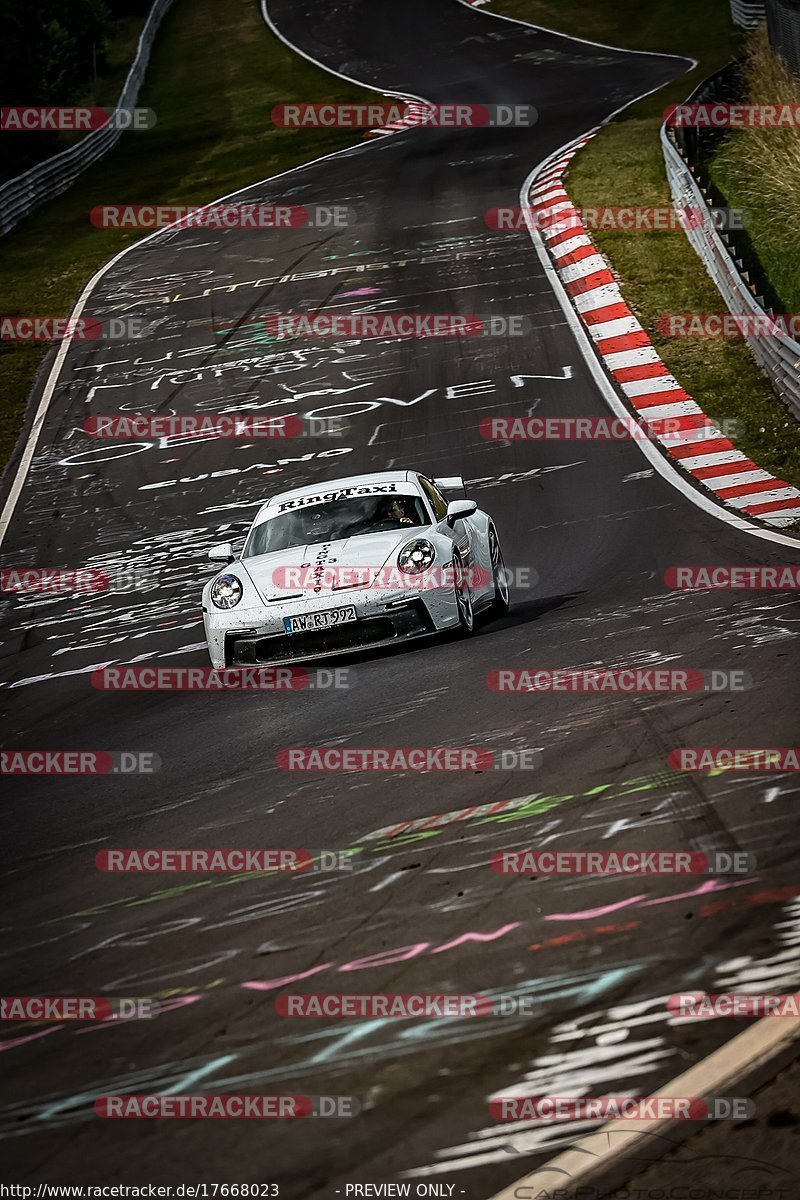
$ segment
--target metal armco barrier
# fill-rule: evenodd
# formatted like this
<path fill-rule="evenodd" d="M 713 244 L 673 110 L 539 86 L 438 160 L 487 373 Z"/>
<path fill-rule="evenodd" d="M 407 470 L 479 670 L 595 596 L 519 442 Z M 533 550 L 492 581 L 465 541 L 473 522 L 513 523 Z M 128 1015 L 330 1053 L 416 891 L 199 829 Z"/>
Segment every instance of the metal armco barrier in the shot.
<path fill-rule="evenodd" d="M 726 131 L 717 129 L 661 125 L 661 141 L 669 185 L 675 205 L 703 212 L 703 223 L 685 232 L 731 312 L 747 316 L 767 318 L 775 316 L 774 308 L 764 307 L 759 301 L 759 292 L 763 292 L 773 302 L 779 302 L 764 277 L 758 289 L 740 269 L 742 254 L 736 252 L 716 227 L 711 213 L 708 192 L 713 189 L 704 167 Z M 778 395 L 791 412 L 800 420 L 800 344 L 791 337 L 778 334 L 768 337 L 746 337 L 747 344 Z M 736 103 L 743 100 L 739 61 L 731 63 L 699 85 L 686 102 L 692 104 Z M 759 274 L 759 264 L 753 259 L 752 268 L 754 274 Z"/>
<path fill-rule="evenodd" d="M 685 231 L 731 313 L 764 318 L 775 315 L 772 309 L 763 308 L 756 298 L 754 286 L 743 277 L 729 248 L 715 225 L 708 201 L 695 174 L 699 148 L 699 130 L 675 128 L 662 124 L 661 138 L 667 176 L 675 207 L 696 209 L 704 214 L 702 222 Z M 746 337 L 753 355 L 770 380 L 774 389 L 796 418 L 800 419 L 800 343 L 785 335 L 777 333 L 773 336 Z M 718 77 L 702 84 L 686 103 L 700 103 L 721 99 Z M 709 136 L 718 138 L 719 134 L 711 131 Z"/>
<path fill-rule="evenodd" d="M 19 176 L 8 181 L 0 187 L 0 236 L 4 235 L 38 206 L 68 189 L 81 172 L 109 151 L 121 137 L 123 130 L 108 125 L 92 132 L 68 149 L 43 161 Z M 155 0 L 140 36 L 135 57 L 128 74 L 116 107 L 123 110 L 135 106 L 150 56 L 150 52 L 158 27 L 175 0 Z"/>
<path fill-rule="evenodd" d="M 730 0 L 731 17 L 734 23 L 743 28 L 756 28 L 765 18 L 765 4 L 746 0 Z"/>
<path fill-rule="evenodd" d="M 792 72 L 800 75 L 800 0 L 766 0 L 766 16 L 769 39 L 774 53 L 784 59 Z"/>

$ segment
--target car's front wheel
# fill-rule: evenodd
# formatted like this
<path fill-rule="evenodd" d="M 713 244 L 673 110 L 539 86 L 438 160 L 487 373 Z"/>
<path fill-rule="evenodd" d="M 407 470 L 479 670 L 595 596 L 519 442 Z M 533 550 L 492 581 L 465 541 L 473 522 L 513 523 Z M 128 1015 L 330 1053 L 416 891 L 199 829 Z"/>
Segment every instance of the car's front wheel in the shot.
<path fill-rule="evenodd" d="M 493 526 L 489 529 L 488 539 L 494 590 L 494 596 L 491 611 L 494 616 L 501 616 L 508 612 L 510 607 L 510 592 L 507 572 L 496 532 Z"/>
<path fill-rule="evenodd" d="M 454 550 L 453 555 L 453 568 L 454 590 L 460 629 L 465 634 L 472 634 L 475 625 L 473 604 L 466 571 L 459 553 Z"/>

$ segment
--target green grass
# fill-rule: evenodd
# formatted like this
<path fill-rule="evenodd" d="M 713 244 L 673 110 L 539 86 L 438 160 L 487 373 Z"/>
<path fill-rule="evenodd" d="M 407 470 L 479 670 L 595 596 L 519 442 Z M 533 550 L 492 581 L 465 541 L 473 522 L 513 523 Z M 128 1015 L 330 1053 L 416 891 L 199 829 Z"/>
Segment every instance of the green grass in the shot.
<path fill-rule="evenodd" d="M 790 242 L 787 233 L 799 233 L 797 227 L 782 226 L 776 229 L 774 217 L 778 207 L 771 196 L 758 191 L 756 185 L 759 176 L 753 177 L 753 186 L 742 179 L 742 171 L 748 164 L 752 172 L 752 160 L 748 160 L 746 145 L 733 142 L 711 159 L 708 165 L 710 177 L 717 189 L 724 194 L 730 207 L 742 209 L 747 213 L 746 230 L 762 269 L 780 303 L 780 312 L 788 314 L 800 314 L 800 247 Z"/>
<path fill-rule="evenodd" d="M 777 128 L 766 127 L 731 131 L 708 163 L 712 180 L 732 204 L 748 211 L 747 231 L 753 248 L 785 313 L 800 313 L 800 129 L 791 127 Z M 750 37 L 745 75 L 745 98 L 748 103 L 800 105 L 800 82 L 771 52 L 765 30 L 759 29 Z"/>
<path fill-rule="evenodd" d="M 148 231 L 100 230 L 91 225 L 88 212 L 98 204 L 132 203 L 201 204 L 296 165 L 359 141 L 358 131 L 275 128 L 268 118 L 273 105 L 283 100 L 336 101 L 374 99 L 374 94 L 344 83 L 293 54 L 266 27 L 253 0 L 178 0 L 160 28 L 138 104 L 156 110 L 157 126 L 146 132 L 124 134 L 116 149 L 81 176 L 70 191 L 43 206 L 0 241 L 0 275 L 3 279 L 3 313 L 66 316 L 80 288 L 105 261 Z M 3 342 L 0 351 L 0 464 L 7 462 L 17 438 L 33 380 L 48 346 L 41 344 Z"/>
<path fill-rule="evenodd" d="M 659 138 L 659 126 L 664 107 L 685 99 L 700 81 L 743 52 L 744 35 L 732 25 L 725 0 L 697 0 L 688 6 L 680 0 L 659 0 L 658 4 L 642 7 L 638 0 L 604 0 L 602 5 L 575 0 L 496 0 L 491 10 L 590 39 L 627 48 L 680 54 L 698 60 L 698 66 L 660 91 L 625 110 L 575 157 L 569 173 L 569 193 L 577 206 L 665 206 L 671 202 Z M 773 391 L 744 342 L 725 339 L 666 338 L 654 332 L 657 318 L 667 312 L 726 312 L 723 301 L 683 232 L 631 232 L 596 230 L 591 236 L 610 262 L 628 302 L 648 332 L 671 372 L 712 418 L 741 420 L 746 431 L 735 439 L 738 448 L 778 477 L 800 486 L 800 426 Z"/>
<path fill-rule="evenodd" d="M 779 210 L 774 197 L 759 190 L 757 184 L 762 176 L 753 174 L 751 186 L 741 175 L 747 165 L 752 173 L 752 160 L 748 160 L 747 147 L 740 141 L 732 139 L 708 164 L 709 175 L 716 188 L 725 196 L 730 207 L 745 210 L 747 214 L 746 230 L 762 269 L 780 303 L 780 312 L 790 314 L 800 313 L 800 246 L 790 244 L 787 233 L 799 230 L 783 225 L 776 229 L 774 217 Z"/>

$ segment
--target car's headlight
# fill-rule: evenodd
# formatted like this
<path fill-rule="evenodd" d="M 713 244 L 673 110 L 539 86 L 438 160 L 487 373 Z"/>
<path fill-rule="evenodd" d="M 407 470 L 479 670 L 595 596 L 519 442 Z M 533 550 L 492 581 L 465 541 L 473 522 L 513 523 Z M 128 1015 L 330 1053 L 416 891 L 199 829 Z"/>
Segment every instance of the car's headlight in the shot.
<path fill-rule="evenodd" d="M 399 552 L 397 562 L 399 568 L 406 573 L 412 574 L 421 573 L 430 567 L 435 558 L 435 547 L 428 541 L 424 539 L 417 539 L 405 544 Z"/>
<path fill-rule="evenodd" d="M 211 600 L 216 608 L 226 610 L 231 609 L 237 605 L 242 598 L 243 590 L 241 582 L 235 575 L 225 574 L 218 577 L 211 586 Z"/>

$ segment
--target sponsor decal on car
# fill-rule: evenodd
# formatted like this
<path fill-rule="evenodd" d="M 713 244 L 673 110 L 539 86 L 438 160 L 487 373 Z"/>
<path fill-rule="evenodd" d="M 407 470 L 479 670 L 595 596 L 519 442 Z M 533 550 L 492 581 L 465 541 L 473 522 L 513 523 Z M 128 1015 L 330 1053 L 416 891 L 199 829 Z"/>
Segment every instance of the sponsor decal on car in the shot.
<path fill-rule="evenodd" d="M 278 505 L 278 511 L 282 512 L 288 510 L 320 503 L 330 502 L 353 496 L 373 495 L 397 492 L 397 484 L 392 484 L 371 485 L 355 487 L 349 487 L 311 496 L 299 497 L 293 500 L 284 501 Z"/>

